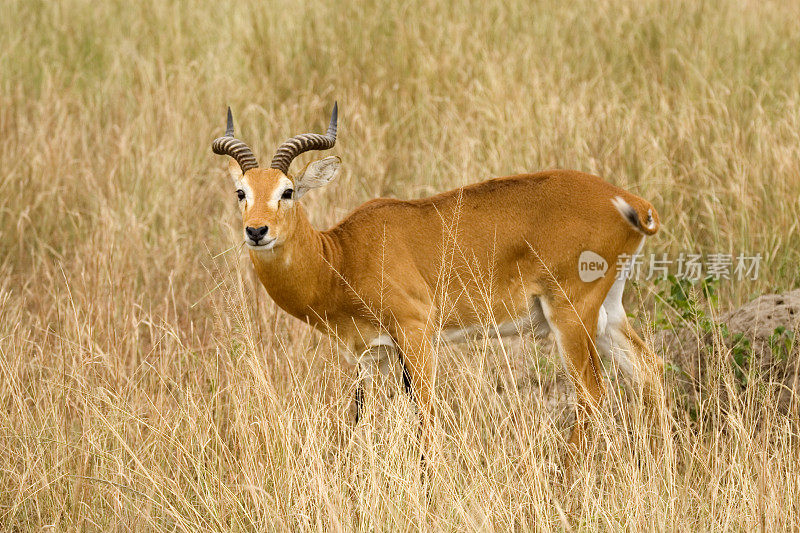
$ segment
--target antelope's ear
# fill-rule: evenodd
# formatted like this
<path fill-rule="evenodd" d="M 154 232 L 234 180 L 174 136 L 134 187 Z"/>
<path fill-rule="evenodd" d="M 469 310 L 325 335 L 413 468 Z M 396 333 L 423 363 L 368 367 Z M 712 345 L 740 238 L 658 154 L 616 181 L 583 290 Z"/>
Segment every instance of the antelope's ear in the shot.
<path fill-rule="evenodd" d="M 312 189 L 321 187 L 326 185 L 334 179 L 338 173 L 342 159 L 336 156 L 330 156 L 316 161 L 310 162 L 295 178 L 295 198 L 300 198 L 307 192 Z"/>
<path fill-rule="evenodd" d="M 228 163 L 228 171 L 230 175 L 234 182 L 238 182 L 242 177 L 243 173 L 239 164 L 234 158 L 230 157 Z"/>

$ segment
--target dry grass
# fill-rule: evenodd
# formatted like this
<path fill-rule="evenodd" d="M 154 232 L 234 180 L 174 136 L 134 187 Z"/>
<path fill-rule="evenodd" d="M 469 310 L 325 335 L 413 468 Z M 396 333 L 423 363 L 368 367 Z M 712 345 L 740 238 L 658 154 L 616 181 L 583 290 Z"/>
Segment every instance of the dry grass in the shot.
<path fill-rule="evenodd" d="M 736 305 L 759 293 L 798 287 L 800 188 L 800 8 L 793 2 L 539 2 L 402 4 L 289 2 L 111 2 L 9 0 L 0 6 L 0 408 L 0 527 L 10 531 L 55 530 L 173 531 L 318 529 L 367 530 L 647 530 L 788 529 L 798 527 L 800 490 L 796 417 L 774 412 L 758 388 L 724 410 L 715 394 L 705 398 L 696 420 L 677 407 L 661 428 L 650 425 L 628 393 L 614 385 L 597 444 L 580 466 L 574 484 L 563 484 L 550 466 L 563 451 L 570 403 L 563 396 L 553 410 L 553 360 L 527 340 L 510 352 L 491 344 L 441 350 L 440 461 L 429 485 L 421 483 L 408 404 L 399 394 L 375 413 L 374 430 L 354 437 L 350 411 L 354 372 L 341 362 L 336 344 L 279 311 L 258 286 L 238 245 L 237 207 L 220 159 L 210 153 L 210 141 L 222 131 L 226 103 L 236 111 L 239 132 L 263 158 L 287 135 L 323 126 L 332 100 L 341 102 L 340 135 L 336 150 L 346 168 L 336 184 L 307 198 L 315 223 L 325 227 L 360 202 L 378 195 L 413 197 L 497 175 L 558 166 L 596 172 L 654 202 L 665 227 L 648 251 L 761 252 L 766 258 L 759 281 L 722 283 L 722 306 Z M 643 325 L 656 310 L 651 284 L 642 283 L 632 303 Z M 717 353 L 718 381 L 735 387 L 724 353 Z"/>

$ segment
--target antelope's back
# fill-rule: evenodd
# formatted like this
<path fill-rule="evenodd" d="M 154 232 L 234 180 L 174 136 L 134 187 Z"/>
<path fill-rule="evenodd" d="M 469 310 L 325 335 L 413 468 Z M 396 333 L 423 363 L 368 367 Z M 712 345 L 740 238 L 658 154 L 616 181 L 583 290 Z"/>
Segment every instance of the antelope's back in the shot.
<path fill-rule="evenodd" d="M 574 271 L 581 251 L 590 250 L 614 262 L 620 251 L 635 250 L 641 237 L 619 214 L 611 201 L 616 195 L 632 201 L 644 201 L 596 176 L 575 171 L 553 170 L 487 180 L 426 198 L 412 200 L 376 199 L 363 204 L 329 232 L 337 234 L 346 245 L 343 251 L 356 278 L 365 275 L 359 272 L 380 272 L 386 281 L 399 283 L 424 281 L 431 288 L 441 283 L 443 271 L 463 285 L 472 284 L 471 280 L 502 279 L 522 274 L 532 279 L 543 276 L 546 271 L 556 274 Z"/>

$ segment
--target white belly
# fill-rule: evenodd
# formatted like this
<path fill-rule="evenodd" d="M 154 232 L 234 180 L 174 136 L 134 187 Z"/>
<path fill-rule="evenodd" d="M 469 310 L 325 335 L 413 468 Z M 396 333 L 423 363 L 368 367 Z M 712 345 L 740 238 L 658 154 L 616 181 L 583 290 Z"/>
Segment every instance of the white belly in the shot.
<path fill-rule="evenodd" d="M 546 337 L 550 331 L 550 327 L 545 318 L 539 299 L 535 297 L 529 309 L 529 314 L 507 322 L 488 326 L 470 326 L 463 328 L 449 328 L 442 330 L 439 334 L 439 338 L 448 342 L 461 343 L 466 342 L 471 339 L 480 339 L 485 337 L 494 338 L 512 338 L 531 333 L 540 338 Z"/>
<path fill-rule="evenodd" d="M 547 336 L 551 330 L 543 312 L 541 304 L 538 298 L 534 298 L 529 310 L 529 314 L 510 321 L 488 327 L 479 325 L 462 328 L 446 328 L 434 335 L 433 342 L 442 341 L 456 343 L 463 343 L 473 339 L 480 339 L 487 335 L 490 339 L 503 338 L 511 338 L 530 333 L 537 337 L 542 338 Z M 369 341 L 364 351 L 355 358 L 347 357 L 351 364 L 363 365 L 378 364 L 391 357 L 395 357 L 397 346 L 392 337 L 386 334 L 381 334 Z"/>

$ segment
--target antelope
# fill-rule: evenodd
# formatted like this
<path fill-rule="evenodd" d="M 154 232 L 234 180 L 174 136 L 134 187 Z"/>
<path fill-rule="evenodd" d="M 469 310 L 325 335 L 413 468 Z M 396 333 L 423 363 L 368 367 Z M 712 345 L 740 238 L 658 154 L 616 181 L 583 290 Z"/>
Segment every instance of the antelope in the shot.
<path fill-rule="evenodd" d="M 423 431 L 432 421 L 436 375 L 435 338 L 459 340 L 488 323 L 497 325 L 494 333 L 501 337 L 527 330 L 540 337 L 551 333 L 576 393 L 577 419 L 569 443 L 581 444 L 592 412 L 599 407 L 604 395 L 600 354 L 614 359 L 623 371 L 642 383 L 649 397 L 658 393 L 663 362 L 641 339 L 628 322 L 622 301 L 626 271 L 647 237 L 659 229 L 658 215 L 650 203 L 591 174 L 568 170 L 554 170 L 491 179 L 425 198 L 410 200 L 377 198 L 358 207 L 326 232 L 312 227 L 301 200 L 308 192 L 333 182 L 340 168 L 341 158 L 332 155 L 309 163 L 297 173 L 288 172 L 292 160 L 305 151 L 331 149 L 336 142 L 338 107 L 335 103 L 326 135 L 310 133 L 294 136 L 279 146 L 268 168 L 260 168 L 249 146 L 234 136 L 233 117 L 228 107 L 226 135 L 213 141 L 213 153 L 230 156 L 228 170 L 234 183 L 243 222 L 243 239 L 258 278 L 274 302 L 287 313 L 325 332 L 332 332 L 347 346 L 348 360 L 359 368 L 358 407 L 374 376 L 385 374 L 395 360 L 401 363 L 405 382 L 420 413 Z M 582 280 L 578 265 L 584 253 L 612 267 L 605 274 Z"/>

